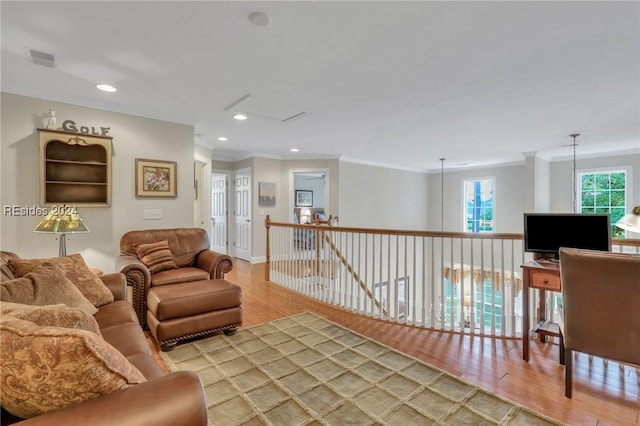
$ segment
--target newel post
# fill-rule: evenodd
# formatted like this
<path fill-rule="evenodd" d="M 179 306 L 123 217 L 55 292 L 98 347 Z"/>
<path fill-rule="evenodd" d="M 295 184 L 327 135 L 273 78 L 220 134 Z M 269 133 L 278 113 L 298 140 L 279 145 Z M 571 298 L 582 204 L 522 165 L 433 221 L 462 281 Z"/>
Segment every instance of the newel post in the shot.
<path fill-rule="evenodd" d="M 266 235 L 266 253 L 265 276 L 265 280 L 270 282 L 270 226 L 271 220 L 268 214 L 265 219 Z"/>

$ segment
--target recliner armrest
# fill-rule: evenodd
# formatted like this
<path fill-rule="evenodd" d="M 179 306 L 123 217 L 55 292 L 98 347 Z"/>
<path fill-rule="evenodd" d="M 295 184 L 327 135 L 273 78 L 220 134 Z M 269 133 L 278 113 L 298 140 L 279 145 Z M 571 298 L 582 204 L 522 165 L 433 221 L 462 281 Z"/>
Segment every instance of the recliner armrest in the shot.
<path fill-rule="evenodd" d="M 196 266 L 201 269 L 208 271 L 211 279 L 222 279 L 226 273 L 231 271 L 233 267 L 232 259 L 230 256 L 210 250 L 204 250 L 199 253 L 196 259 Z"/>
<path fill-rule="evenodd" d="M 202 384 L 196 373 L 191 371 L 180 371 L 80 403 L 66 408 L 43 414 L 20 423 L 27 426 L 80 424 L 94 426 L 116 425 L 121 426 L 146 426 L 169 425 L 202 426 L 207 425 L 207 406 Z"/>
<path fill-rule="evenodd" d="M 146 322 L 146 296 L 151 284 L 151 275 L 148 268 L 135 256 L 127 254 L 120 254 L 116 259 L 116 270 L 124 274 L 126 278 L 127 285 L 132 287 L 132 304 L 142 328 L 147 329 Z"/>

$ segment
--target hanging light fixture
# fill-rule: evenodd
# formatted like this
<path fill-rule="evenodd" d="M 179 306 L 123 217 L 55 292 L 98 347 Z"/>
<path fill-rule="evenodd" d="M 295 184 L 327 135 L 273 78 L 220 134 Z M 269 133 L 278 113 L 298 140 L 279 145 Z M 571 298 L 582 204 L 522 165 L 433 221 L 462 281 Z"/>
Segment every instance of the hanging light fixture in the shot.
<path fill-rule="evenodd" d="M 572 178 L 573 198 L 573 213 L 576 213 L 577 209 L 577 185 L 576 162 L 576 145 L 577 147 L 576 138 L 581 135 L 576 133 L 574 134 L 568 135 L 574 139 L 571 145 L 573 148 L 573 174 Z"/>
<path fill-rule="evenodd" d="M 443 232 L 444 228 L 444 164 L 445 158 L 440 158 L 441 164 L 441 232 Z"/>

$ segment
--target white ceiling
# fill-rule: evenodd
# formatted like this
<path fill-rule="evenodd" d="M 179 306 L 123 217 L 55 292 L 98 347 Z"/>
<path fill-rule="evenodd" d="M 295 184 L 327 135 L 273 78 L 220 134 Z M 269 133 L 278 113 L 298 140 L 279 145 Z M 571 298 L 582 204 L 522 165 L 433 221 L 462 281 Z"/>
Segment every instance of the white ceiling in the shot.
<path fill-rule="evenodd" d="M 303 1 L 97 2 L 13 2 L 1 1 L 2 91 L 192 125 L 196 128 L 196 143 L 213 149 L 215 158 L 231 160 L 256 154 L 276 158 L 341 158 L 351 161 L 419 171 L 440 170 L 442 156 L 446 168 L 523 162 L 524 156 L 536 154 L 548 159 L 564 159 L 572 155 L 570 133 L 580 133 L 577 150 L 579 156 L 640 152 L 640 3 L 607 1 L 549 2 Z M 55 54 L 55 69 L 31 63 L 28 48 Z M 267 12 L 273 22 L 267 27 L 256 27 L 247 18 L 255 11 Z M 103 93 L 94 88 L 99 81 L 117 86 L 117 93 Z M 236 111 L 250 112 L 249 119 L 241 123 L 230 117 Z M 310 113 L 283 123 L 282 118 L 298 112 Z M 246 95 L 251 95 L 236 107 L 228 107 Z M 226 143 L 215 140 L 223 135 L 230 139 Z M 296 155 L 288 151 L 293 147 L 301 149 Z"/>

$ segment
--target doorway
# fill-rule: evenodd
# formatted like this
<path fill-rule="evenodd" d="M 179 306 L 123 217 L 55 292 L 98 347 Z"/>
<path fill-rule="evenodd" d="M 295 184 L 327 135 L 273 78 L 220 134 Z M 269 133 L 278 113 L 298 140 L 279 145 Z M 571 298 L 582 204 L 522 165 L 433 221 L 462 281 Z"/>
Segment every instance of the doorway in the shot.
<path fill-rule="evenodd" d="M 312 220 L 313 215 L 319 215 L 321 219 L 327 219 L 330 211 L 329 194 L 329 171 L 326 169 L 298 169 L 296 170 L 291 170 L 290 179 L 290 185 L 291 189 L 290 193 L 291 205 L 290 209 L 291 213 L 291 221 L 294 223 L 306 223 Z"/>

